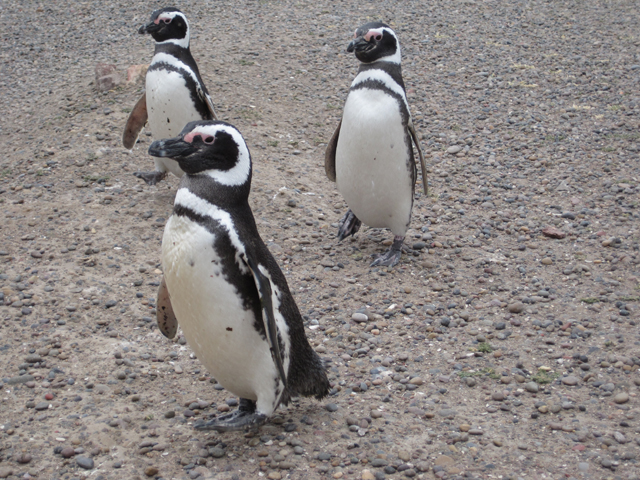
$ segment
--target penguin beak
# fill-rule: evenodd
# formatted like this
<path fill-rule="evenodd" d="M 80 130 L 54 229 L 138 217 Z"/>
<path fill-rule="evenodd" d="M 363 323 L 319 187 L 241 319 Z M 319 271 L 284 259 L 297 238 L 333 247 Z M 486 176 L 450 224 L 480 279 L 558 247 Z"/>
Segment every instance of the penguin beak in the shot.
<path fill-rule="evenodd" d="M 174 137 L 176 138 L 155 141 L 151 144 L 148 151 L 149 155 L 157 157 L 182 158 L 186 157 L 197 151 L 197 148 L 194 144 L 184 141 L 182 137 Z"/>
<path fill-rule="evenodd" d="M 360 52 L 368 50 L 374 46 L 365 40 L 364 36 L 359 36 L 350 42 L 347 48 L 347 52 L 351 53 L 355 50 L 356 52 Z"/>
<path fill-rule="evenodd" d="M 147 24 L 140 27 L 138 31 L 139 34 L 151 34 L 156 32 L 160 30 L 164 24 L 160 23 L 161 22 L 157 23 L 151 22 Z"/>

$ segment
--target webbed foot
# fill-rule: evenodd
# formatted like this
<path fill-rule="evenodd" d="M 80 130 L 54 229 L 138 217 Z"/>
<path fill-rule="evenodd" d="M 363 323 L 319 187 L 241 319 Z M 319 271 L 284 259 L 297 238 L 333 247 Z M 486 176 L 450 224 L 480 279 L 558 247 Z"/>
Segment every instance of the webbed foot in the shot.
<path fill-rule="evenodd" d="M 342 240 L 350 235 L 355 235 L 359 230 L 361 226 L 361 222 L 353 213 L 350 208 L 343 217 L 340 222 L 338 234 L 338 241 L 342 241 Z"/>
<path fill-rule="evenodd" d="M 194 424 L 194 428 L 200 430 L 214 430 L 220 432 L 224 432 L 240 430 L 256 430 L 268 420 L 266 415 L 255 412 L 256 406 L 255 402 L 250 400 L 241 398 L 238 409 L 225 415 L 220 416 L 209 421 L 200 420 Z"/>
<path fill-rule="evenodd" d="M 155 185 L 162 180 L 167 176 L 167 172 L 153 171 L 151 172 L 134 172 L 133 175 L 144 180 L 148 185 Z"/>
<path fill-rule="evenodd" d="M 385 254 L 381 255 L 374 260 L 370 265 L 370 267 L 379 266 L 383 266 L 392 267 L 398 264 L 401 257 L 401 250 L 404 239 L 404 236 L 395 236 L 393 243 L 389 250 Z"/>

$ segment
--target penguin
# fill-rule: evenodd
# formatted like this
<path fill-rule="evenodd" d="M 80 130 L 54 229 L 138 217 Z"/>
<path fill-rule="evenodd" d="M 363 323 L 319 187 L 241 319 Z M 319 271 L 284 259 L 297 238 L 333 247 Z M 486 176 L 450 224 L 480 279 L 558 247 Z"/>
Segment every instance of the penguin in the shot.
<path fill-rule="evenodd" d="M 230 124 L 218 121 L 196 121 L 188 123 L 178 137 L 153 142 L 149 149 L 150 156 L 174 159 L 185 173 L 176 194 L 173 213 L 166 224 L 162 241 L 162 260 L 164 279 L 158 295 L 157 308 L 159 324 L 166 335 L 175 335 L 178 320 L 187 341 L 203 364 L 222 386 L 240 398 L 238 409 L 226 415 L 194 425 L 198 429 L 224 431 L 256 428 L 263 424 L 281 403 L 286 405 L 294 395 L 313 396 L 320 400 L 329 393 L 330 387 L 323 362 L 307 341 L 301 316 L 283 273 L 260 237 L 248 200 L 251 185 L 252 167 L 249 150 L 240 132 Z"/>
<path fill-rule="evenodd" d="M 394 234 L 393 244 L 387 252 L 374 260 L 370 266 L 395 266 L 400 260 L 403 241 L 410 222 L 417 174 L 412 145 L 412 139 L 420 157 L 425 195 L 427 191 L 427 174 L 424 159 L 412 121 L 401 72 L 401 51 L 397 36 L 389 26 L 380 22 L 371 22 L 358 28 L 347 48 L 347 52 L 354 52 L 357 59 L 361 62 L 356 76 L 351 85 L 344 107 L 342 119 L 328 144 L 325 156 L 325 170 L 329 180 L 334 181 L 350 209 L 341 220 L 338 235 L 339 241 L 357 232 L 363 222 L 372 228 L 389 228 Z"/>
<path fill-rule="evenodd" d="M 190 31 L 186 16 L 178 9 L 171 7 L 153 11 L 150 22 L 139 29 L 139 34 L 150 34 L 156 42 L 154 56 L 146 74 L 146 90 L 136 104 L 127 121 L 123 137 L 123 145 L 128 149 L 132 149 L 136 142 L 140 132 L 148 120 L 152 132 L 156 138 L 168 138 L 177 136 L 188 122 L 196 120 L 215 120 L 217 116 L 210 96 L 202 80 L 196 63 L 190 51 Z M 134 172 L 135 176 L 142 179 L 149 185 L 154 185 L 166 177 L 168 171 L 181 178 L 183 172 L 175 161 L 165 158 L 157 158 L 155 162 L 155 172 Z"/>

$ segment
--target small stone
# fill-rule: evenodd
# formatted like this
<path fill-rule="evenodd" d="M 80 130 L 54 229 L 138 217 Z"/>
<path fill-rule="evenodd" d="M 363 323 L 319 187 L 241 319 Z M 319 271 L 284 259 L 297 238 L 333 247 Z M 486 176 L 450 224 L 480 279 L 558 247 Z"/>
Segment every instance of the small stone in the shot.
<path fill-rule="evenodd" d="M 94 468 L 94 462 L 91 458 L 83 456 L 77 456 L 76 458 L 76 462 L 81 468 L 89 470 Z"/>
<path fill-rule="evenodd" d="M 625 403 L 629 401 L 629 396 L 626 392 L 622 392 L 615 395 L 613 399 L 615 403 L 620 404 L 621 404 Z"/>
<path fill-rule="evenodd" d="M 548 237 L 551 238 L 557 239 L 561 239 L 565 238 L 567 234 L 564 232 L 554 227 L 549 226 L 551 227 L 547 227 L 542 230 L 543 235 Z"/>
<path fill-rule="evenodd" d="M 364 323 L 368 321 L 369 319 L 367 315 L 363 313 L 357 312 L 352 314 L 352 320 L 353 320 L 358 323 Z"/>
<path fill-rule="evenodd" d="M 573 386 L 577 385 L 578 381 L 578 378 L 574 376 L 570 375 L 571 376 L 564 377 L 561 379 L 562 383 L 569 386 Z"/>
<path fill-rule="evenodd" d="M 144 472 L 146 476 L 151 477 L 155 476 L 159 471 L 158 467 L 150 466 L 146 468 L 145 468 Z"/>
<path fill-rule="evenodd" d="M 73 448 L 69 447 L 64 447 L 60 453 L 62 457 L 66 458 L 70 458 L 74 456 L 75 455 L 75 451 Z"/>
<path fill-rule="evenodd" d="M 524 386 L 527 391 L 532 393 L 536 393 L 539 391 L 539 387 L 537 383 L 532 381 L 525 384 L 525 386 Z"/>
<path fill-rule="evenodd" d="M 366 469 L 362 471 L 361 480 L 375 480 L 375 477 L 371 471 Z"/>
<path fill-rule="evenodd" d="M 334 403 L 329 403 L 325 405 L 325 409 L 330 412 L 335 412 L 338 410 L 338 406 Z"/>
<path fill-rule="evenodd" d="M 553 262 L 552 258 L 548 257 L 546 257 L 542 259 L 541 262 L 543 265 L 551 265 Z"/>
<path fill-rule="evenodd" d="M 441 466 L 443 467 L 448 465 L 452 465 L 454 462 L 453 458 L 450 457 L 445 455 L 440 455 L 442 456 L 437 457 L 435 461 L 435 465 L 437 466 Z"/>
<path fill-rule="evenodd" d="M 465 380 L 466 385 L 469 387 L 474 387 L 477 383 L 477 381 L 472 377 L 466 377 Z"/>
<path fill-rule="evenodd" d="M 3 479 L 13 475 L 14 471 L 13 470 L 10 466 L 0 466 L 0 479 Z M 373 476 L 370 479 L 375 480 Z"/>
<path fill-rule="evenodd" d="M 507 308 L 510 313 L 521 313 L 524 311 L 525 307 L 524 303 L 519 302 L 515 302 L 508 305 Z"/>
<path fill-rule="evenodd" d="M 16 458 L 16 461 L 21 464 L 25 464 L 29 463 L 32 459 L 32 456 L 28 453 L 21 453 L 23 454 L 19 454 Z"/>
<path fill-rule="evenodd" d="M 495 401 L 504 401 L 505 397 L 503 393 L 501 392 L 494 392 L 492 395 L 492 399 Z"/>
<path fill-rule="evenodd" d="M 449 148 L 445 151 L 450 154 L 455 154 L 459 153 L 462 149 L 463 148 L 459 145 L 455 145 L 448 147 Z"/>

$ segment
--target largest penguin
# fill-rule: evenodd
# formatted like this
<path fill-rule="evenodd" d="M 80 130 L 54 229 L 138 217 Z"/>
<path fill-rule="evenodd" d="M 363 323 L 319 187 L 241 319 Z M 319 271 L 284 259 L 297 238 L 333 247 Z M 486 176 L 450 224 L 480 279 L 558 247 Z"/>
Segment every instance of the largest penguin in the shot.
<path fill-rule="evenodd" d="M 329 393 L 329 384 L 323 363 L 307 341 L 301 316 L 282 271 L 260 237 L 248 201 L 252 171 L 250 153 L 240 132 L 228 123 L 211 121 L 189 122 L 178 138 L 156 141 L 150 146 L 149 153 L 157 157 L 175 159 L 185 173 L 176 194 L 173 214 L 167 222 L 162 242 L 162 260 L 165 283 L 161 286 L 157 303 L 160 328 L 166 334 L 175 335 L 177 317 L 188 342 L 200 360 L 221 385 L 240 397 L 239 408 L 232 413 L 196 427 L 224 431 L 262 425 L 280 403 L 286 404 L 293 395 L 315 396 L 319 400 Z"/>
<path fill-rule="evenodd" d="M 133 148 L 141 131 L 148 119 L 153 135 L 157 138 L 168 138 L 177 136 L 188 122 L 196 120 L 213 120 L 217 118 L 211 98 L 202 80 L 196 63 L 190 51 L 190 30 L 186 15 L 176 8 L 170 7 L 153 11 L 150 22 L 139 29 L 139 34 L 150 34 L 155 41 L 155 53 L 145 77 L 146 89 L 129 116 L 123 136 L 123 144 L 128 149 Z M 176 162 L 170 159 L 155 158 L 155 171 L 147 172 L 135 172 L 134 175 L 144 180 L 147 184 L 152 185 L 165 178 L 168 171 L 179 177 L 184 174 Z"/>
<path fill-rule="evenodd" d="M 342 220 L 338 233 L 339 240 L 356 233 L 363 222 L 371 227 L 388 228 L 394 233 L 394 240 L 390 249 L 384 254 L 375 259 L 371 265 L 394 266 L 399 262 L 403 241 L 410 222 L 416 177 L 416 167 L 413 154 L 412 139 L 420 157 L 425 195 L 427 191 L 427 174 L 423 156 L 412 121 L 401 72 L 401 52 L 397 36 L 389 26 L 380 22 L 371 22 L 358 28 L 347 48 L 361 63 L 357 74 L 351 85 L 344 107 L 343 117 L 328 145 L 325 157 L 325 170 L 329 179 L 335 181 L 349 208 Z"/>

